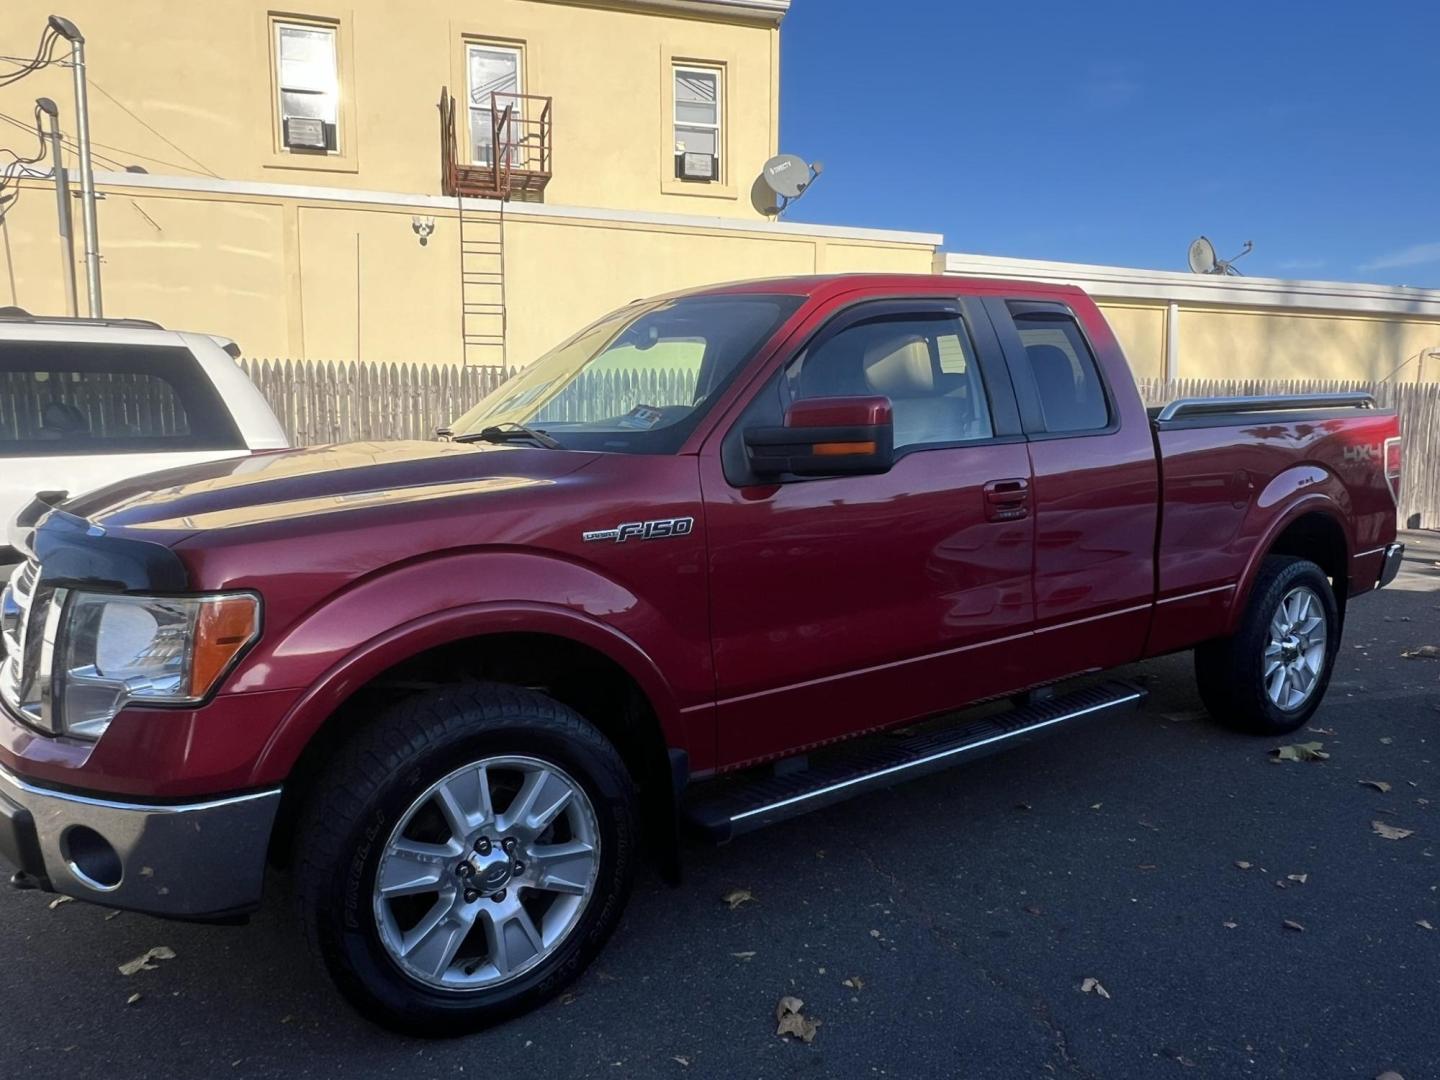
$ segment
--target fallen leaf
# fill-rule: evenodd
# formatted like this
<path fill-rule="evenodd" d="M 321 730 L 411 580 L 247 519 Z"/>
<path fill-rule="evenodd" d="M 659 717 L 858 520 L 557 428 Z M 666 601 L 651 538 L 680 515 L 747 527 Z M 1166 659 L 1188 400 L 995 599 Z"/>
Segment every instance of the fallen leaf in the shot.
<path fill-rule="evenodd" d="M 1241 860 L 1237 860 L 1234 864 L 1236 867 L 1242 870 L 1247 870 L 1251 868 L 1253 864 L 1247 861 Z"/>
<path fill-rule="evenodd" d="M 1301 873 L 1287 875 L 1287 880 L 1303 885 L 1308 881 L 1308 873 Z"/>
<path fill-rule="evenodd" d="M 1414 831 L 1393 826 L 1378 820 L 1372 820 L 1372 828 L 1376 834 L 1390 840 L 1400 840 L 1413 835 Z"/>
<path fill-rule="evenodd" d="M 877 929 L 873 929 L 869 931 L 869 935 L 873 938 L 877 939 L 881 937 L 881 932 Z"/>
<path fill-rule="evenodd" d="M 135 992 L 128 997 L 126 1002 L 127 1006 L 135 1004 L 141 1000 L 142 996 L 139 992 Z"/>
<path fill-rule="evenodd" d="M 1382 793 L 1387 793 L 1392 790 L 1392 785 L 1386 781 L 1368 780 L 1363 779 L 1358 782 L 1362 785 L 1370 787 Z"/>
<path fill-rule="evenodd" d="M 1423 645 L 1411 650 L 1408 650 L 1401 653 L 1402 658 L 1421 658 L 1440 659 L 1440 647 L 1433 645 Z"/>
<path fill-rule="evenodd" d="M 1137 869 L 1144 871 L 1152 871 L 1158 868 L 1157 864 L 1148 863 L 1137 864 Z"/>
<path fill-rule="evenodd" d="M 117 968 L 122 975 L 129 976 L 143 970 L 154 970 L 159 966 L 152 961 L 174 959 L 176 954 L 170 947 L 161 945 L 150 949 L 141 956 L 123 964 Z"/>
<path fill-rule="evenodd" d="M 864 984 L 862 978 L 855 976 L 843 980 L 842 985 L 857 991 L 863 989 Z"/>
<path fill-rule="evenodd" d="M 756 955 L 756 951 L 743 951 L 739 952 L 731 952 L 732 957 L 745 961 L 752 959 Z"/>
<path fill-rule="evenodd" d="M 1237 927 L 1238 923 L 1234 921 L 1228 920 L 1222 923 L 1226 928 L 1233 929 Z"/>
<path fill-rule="evenodd" d="M 565 1006 L 573 1004 L 576 999 L 576 994 L 569 992 L 561 994 L 557 1000 L 560 1005 Z"/>
<path fill-rule="evenodd" d="M 781 1037 L 788 1035 L 793 1036 L 808 1044 L 814 1040 L 820 1021 L 805 1017 L 802 1012 L 804 1003 L 801 999 L 788 995 L 781 998 L 777 1004 L 775 1014 L 777 1025 L 776 1035 Z"/>
<path fill-rule="evenodd" d="M 1435 928 L 1428 920 L 1422 919 L 1421 920 L 1417 920 L 1416 925 L 1423 929 L 1433 931 Z"/>
<path fill-rule="evenodd" d="M 732 911 L 745 903 L 754 901 L 754 897 L 750 891 L 743 889 L 736 889 L 728 893 L 722 898 L 722 902 L 726 903 Z"/>
<path fill-rule="evenodd" d="M 1286 745 L 1275 748 L 1270 751 L 1276 761 L 1325 761 L 1331 756 L 1322 750 L 1324 743 L 1318 742 L 1309 742 Z"/>
<path fill-rule="evenodd" d="M 1295 931 L 1304 931 L 1305 927 L 1297 921 L 1285 919 L 1282 924 L 1284 928 Z"/>
<path fill-rule="evenodd" d="M 1384 745 L 1389 745 L 1393 743 L 1393 737 L 1381 737 L 1379 740 L 1380 743 Z"/>
<path fill-rule="evenodd" d="M 1334 736 L 1338 734 L 1337 730 L 1321 727 L 1310 726 L 1306 729 L 1318 734 L 1329 736 Z"/>
<path fill-rule="evenodd" d="M 1083 993 L 1093 993 L 1105 999 L 1110 999 L 1111 995 L 1098 980 L 1092 977 L 1087 977 L 1082 980 L 1080 988 Z"/>
<path fill-rule="evenodd" d="M 104 915 L 104 921 L 110 921 L 122 914 L 121 910 L 113 910 Z"/>
<path fill-rule="evenodd" d="M 1038 916 L 1042 914 L 1042 909 L 1037 905 L 1031 905 L 1024 906 L 1024 911 L 1029 914 L 1034 916 Z"/>
<path fill-rule="evenodd" d="M 1102 807 L 1103 803 L 1098 802 L 1094 804 L 1091 804 L 1090 809 L 1094 810 L 1098 810 Z"/>
<path fill-rule="evenodd" d="M 61 895 L 51 900 L 48 906 L 50 910 L 54 910 L 60 906 L 73 900 L 73 897 L 66 895 Z"/>
<path fill-rule="evenodd" d="M 683 1067 L 689 1067 L 691 1061 L 688 1057 L 681 1055 L 675 1055 L 671 1059 Z"/>

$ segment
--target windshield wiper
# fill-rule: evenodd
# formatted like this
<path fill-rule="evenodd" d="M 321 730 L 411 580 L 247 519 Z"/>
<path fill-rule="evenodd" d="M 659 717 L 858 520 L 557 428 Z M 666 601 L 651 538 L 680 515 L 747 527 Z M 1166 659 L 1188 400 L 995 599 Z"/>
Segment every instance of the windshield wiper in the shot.
<path fill-rule="evenodd" d="M 452 441 L 460 443 L 481 441 L 501 443 L 518 440 L 528 440 L 539 446 L 550 449 L 563 449 L 562 444 L 541 430 L 533 429 L 517 422 L 511 421 L 486 427 L 477 432 L 455 436 Z"/>

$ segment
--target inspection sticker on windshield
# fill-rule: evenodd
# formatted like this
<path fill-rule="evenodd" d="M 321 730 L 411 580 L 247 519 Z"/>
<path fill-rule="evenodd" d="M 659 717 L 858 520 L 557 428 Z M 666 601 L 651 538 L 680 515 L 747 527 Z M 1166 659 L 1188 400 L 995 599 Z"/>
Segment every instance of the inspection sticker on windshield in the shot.
<path fill-rule="evenodd" d="M 693 532 L 694 520 L 692 516 L 639 522 L 624 523 L 614 528 L 583 532 L 582 539 L 586 542 L 607 542 L 623 543 L 631 539 L 657 539 L 669 537 L 682 537 Z"/>
<path fill-rule="evenodd" d="M 660 423 L 663 418 L 663 414 L 659 408 L 643 405 L 638 405 L 618 420 L 618 427 L 637 430 L 650 430 Z"/>

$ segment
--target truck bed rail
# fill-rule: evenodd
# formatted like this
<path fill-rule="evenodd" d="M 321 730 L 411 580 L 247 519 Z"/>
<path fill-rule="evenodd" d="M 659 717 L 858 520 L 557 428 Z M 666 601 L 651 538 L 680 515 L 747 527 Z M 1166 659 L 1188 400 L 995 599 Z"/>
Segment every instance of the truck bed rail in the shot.
<path fill-rule="evenodd" d="M 1374 408 L 1376 403 L 1373 395 L 1367 392 L 1343 392 L 1310 394 L 1237 397 L 1186 398 L 1177 399 L 1162 407 L 1154 416 L 1156 423 L 1193 416 L 1237 412 L 1266 412 L 1349 407 L 1365 409 Z"/>

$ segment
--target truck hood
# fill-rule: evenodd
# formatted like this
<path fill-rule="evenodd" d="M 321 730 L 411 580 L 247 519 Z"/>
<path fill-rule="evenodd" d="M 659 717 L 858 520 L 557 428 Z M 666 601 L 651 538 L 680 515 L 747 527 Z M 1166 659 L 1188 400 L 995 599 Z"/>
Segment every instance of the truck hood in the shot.
<path fill-rule="evenodd" d="M 313 447 L 188 466 L 151 474 L 98 489 L 64 504 L 65 511 L 106 529 L 133 530 L 159 542 L 173 543 L 199 531 L 240 529 L 369 510 L 414 513 L 417 504 L 545 486 L 591 462 L 596 454 L 503 445 L 414 442 L 369 442 Z"/>

